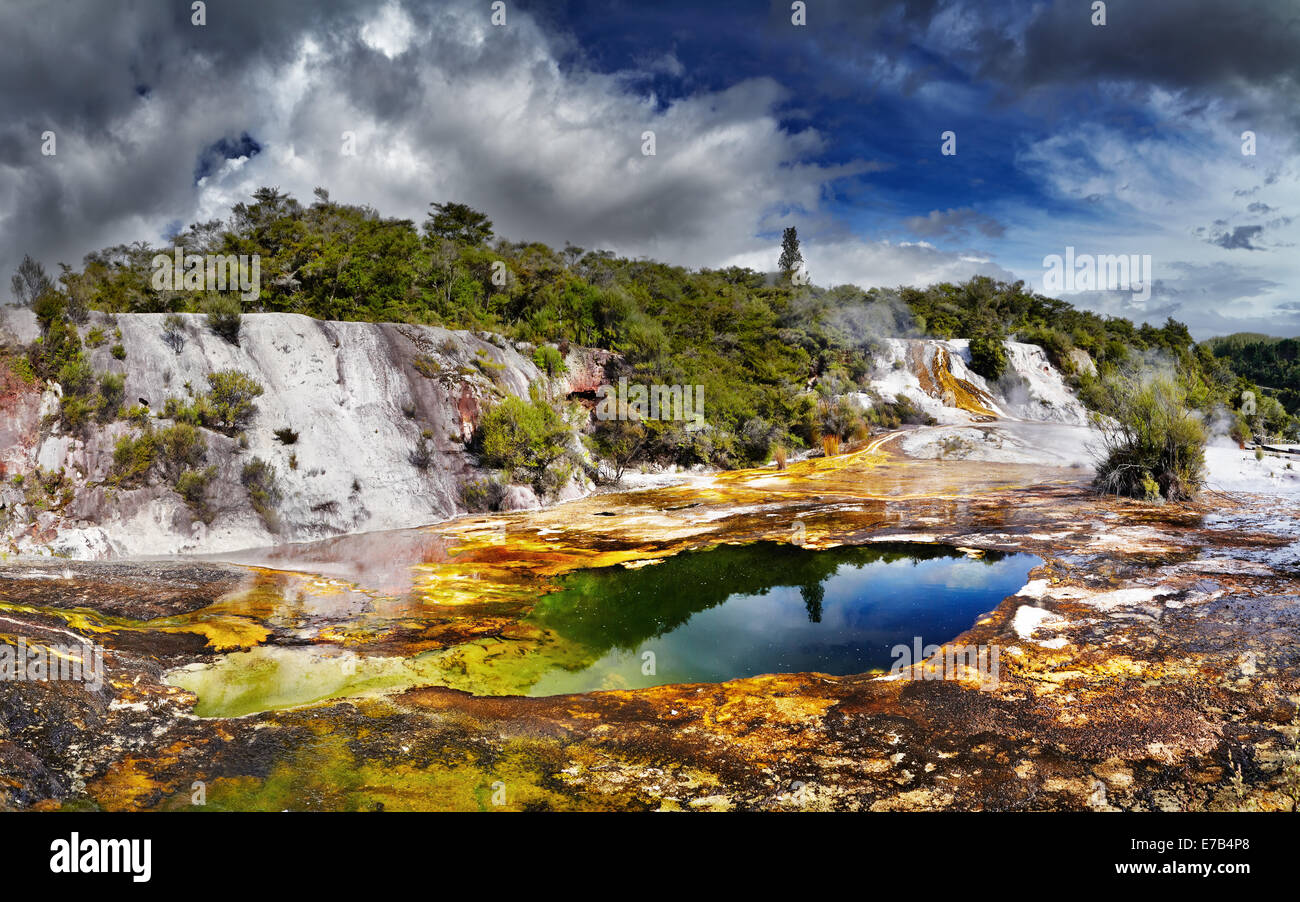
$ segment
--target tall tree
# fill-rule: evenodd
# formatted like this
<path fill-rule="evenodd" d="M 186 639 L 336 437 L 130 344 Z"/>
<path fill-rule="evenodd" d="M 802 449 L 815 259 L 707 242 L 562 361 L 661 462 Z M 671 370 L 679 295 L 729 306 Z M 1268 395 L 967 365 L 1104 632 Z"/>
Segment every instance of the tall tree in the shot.
<path fill-rule="evenodd" d="M 446 239 L 465 245 L 476 246 L 486 242 L 493 237 L 492 223 L 487 215 L 466 205 L 453 202 L 429 204 L 433 209 L 424 225 L 424 231 L 430 239 Z"/>
<path fill-rule="evenodd" d="M 782 244 L 782 250 L 778 265 L 781 272 L 788 275 L 798 268 L 803 261 L 796 229 L 793 225 L 784 229 Z"/>
<path fill-rule="evenodd" d="M 31 306 L 43 293 L 53 288 L 53 283 L 47 275 L 42 264 L 26 254 L 11 279 L 11 288 L 16 299 L 22 306 Z"/>

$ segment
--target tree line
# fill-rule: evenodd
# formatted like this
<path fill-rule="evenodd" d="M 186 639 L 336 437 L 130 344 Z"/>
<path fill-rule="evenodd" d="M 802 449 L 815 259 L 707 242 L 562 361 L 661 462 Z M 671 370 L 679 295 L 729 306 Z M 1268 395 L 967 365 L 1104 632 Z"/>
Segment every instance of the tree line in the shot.
<path fill-rule="evenodd" d="M 704 386 L 709 429 L 689 431 L 672 421 L 598 427 L 596 439 L 602 453 L 690 465 L 737 466 L 764 461 L 773 453 L 865 437 L 874 429 L 917 421 L 919 414 L 901 399 L 875 397 L 866 412 L 842 401 L 850 391 L 875 395 L 868 381 L 880 339 L 900 335 L 969 338 L 973 369 L 992 380 L 1008 378 L 1003 339 L 1039 344 L 1095 410 L 1115 402 L 1107 386 L 1145 366 L 1168 369 L 1193 411 L 1229 410 L 1239 436 L 1285 435 L 1297 425 L 1289 410 L 1264 416 L 1239 413 L 1244 391 L 1270 397 L 1257 383 L 1295 384 L 1296 371 L 1196 344 L 1185 326 L 1171 319 L 1160 327 L 1089 313 L 1025 287 L 984 277 L 920 288 L 818 287 L 799 277 L 802 257 L 793 228 L 785 233 L 777 272 L 735 267 L 697 270 L 566 244 L 563 249 L 498 237 L 488 215 L 458 202 L 432 203 L 423 223 L 384 216 L 370 206 L 338 203 L 319 187 L 308 205 L 273 187 L 262 187 L 222 220 L 190 224 L 160 248 L 141 241 L 88 253 L 79 269 L 61 263 L 57 279 L 26 258 L 11 282 L 16 300 L 36 307 L 43 321 L 83 322 L 91 309 L 109 312 L 208 312 L 211 317 L 241 312 L 292 312 L 332 320 L 397 321 L 494 332 L 536 344 L 578 344 L 616 351 L 628 376 L 646 383 Z M 234 294 L 154 289 L 150 260 L 178 245 L 187 254 L 260 255 L 263 288 L 257 300 L 240 302 Z M 1075 351 L 1085 351 L 1100 371 L 1094 376 Z M 54 359 L 42 369 L 51 374 L 67 361 Z"/>

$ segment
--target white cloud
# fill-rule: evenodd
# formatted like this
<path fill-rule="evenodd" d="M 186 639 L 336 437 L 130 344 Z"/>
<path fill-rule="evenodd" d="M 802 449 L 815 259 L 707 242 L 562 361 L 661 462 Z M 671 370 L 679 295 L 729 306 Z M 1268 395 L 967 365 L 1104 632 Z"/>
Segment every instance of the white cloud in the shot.
<path fill-rule="evenodd" d="M 415 36 L 415 25 L 398 2 L 391 0 L 382 7 L 374 17 L 363 25 L 360 31 L 360 37 L 363 43 L 393 59 L 405 52 L 410 46 Z"/>
<path fill-rule="evenodd" d="M 920 287 L 943 281 L 959 282 L 976 275 L 988 275 L 996 278 L 1014 280 L 1011 272 L 985 259 L 971 255 L 944 251 L 926 243 L 899 243 L 842 238 L 826 242 L 804 242 L 801 249 L 809 275 L 815 284 L 827 286 L 855 284 L 863 288 L 909 285 Z M 765 247 L 733 256 L 724 265 L 746 266 L 761 271 L 775 270 L 778 248 Z"/>
<path fill-rule="evenodd" d="M 152 86 L 151 97 L 113 125 L 123 139 L 106 145 L 76 134 L 61 137 L 62 147 L 86 146 L 76 165 L 44 168 L 53 194 L 74 200 L 75 229 L 61 227 L 57 214 L 49 212 L 48 255 L 73 262 L 104 243 L 159 239 L 167 222 L 218 218 L 261 185 L 274 185 L 308 202 L 315 186 L 326 186 L 337 201 L 371 204 L 383 213 L 422 221 L 431 201 L 457 200 L 485 210 L 501 235 L 562 245 L 566 241 L 695 266 L 711 266 L 770 243 L 755 237 L 779 227 L 789 209 L 801 223 L 819 217 L 826 183 L 873 169 L 866 161 L 826 167 L 805 162 L 824 147 L 816 129 L 783 129 L 780 117 L 788 93 L 772 79 L 758 78 L 658 105 L 654 98 L 630 91 L 624 75 L 561 67 L 551 37 L 522 10 L 511 9 L 509 28 L 492 28 L 481 4 L 465 3 L 431 12 L 389 2 L 376 12 L 296 35 L 292 44 L 218 75 L 204 59 L 172 68 Z M 226 163 L 194 185 L 194 160 L 216 140 L 245 132 L 262 145 L 262 152 L 238 165 Z M 669 54 L 650 66 L 671 76 L 681 65 Z M 642 156 L 642 133 L 655 131 L 656 155 Z M 344 131 L 355 133 L 357 156 L 341 154 Z"/>
<path fill-rule="evenodd" d="M 0 73 L 17 86 L 28 72 L 41 72 L 4 99 L 0 146 L 21 148 L 53 118 L 59 134 L 58 157 L 24 157 L 21 165 L 0 166 L 0 271 L 10 271 L 24 252 L 71 263 L 104 244 L 159 239 L 167 224 L 217 218 L 261 185 L 275 185 L 308 202 L 315 186 L 329 187 L 333 198 L 421 221 L 430 201 L 457 200 L 486 210 L 503 236 L 610 249 L 693 266 L 774 268 L 782 226 L 798 225 L 811 275 L 819 284 L 920 285 L 983 273 L 1042 286 L 1042 258 L 1072 245 L 1081 252 L 1152 254 L 1158 289 L 1144 309 L 1122 299 L 1080 297 L 1081 303 L 1138 316 L 1173 313 L 1197 328 L 1216 328 L 1231 315 L 1255 323 L 1292 298 L 1284 287 L 1300 284 L 1300 182 L 1284 141 L 1260 125 L 1259 157 L 1242 158 L 1236 111 L 1210 99 L 1197 108 L 1175 92 L 1147 91 L 1146 119 L 1161 126 L 1146 134 L 1089 120 L 1024 147 L 1016 162 L 1069 206 L 1085 202 L 1095 215 L 1062 217 L 1060 209 L 1012 209 L 1009 198 L 978 210 L 915 208 L 916 237 L 975 244 L 1007 224 L 995 247 L 938 249 L 931 244 L 861 240 L 845 234 L 826 206 L 829 184 L 880 168 L 862 159 L 833 167 L 809 162 L 827 148 L 827 136 L 802 124 L 797 102 L 775 79 L 753 78 L 660 105 L 645 86 L 688 75 L 675 53 L 649 54 L 621 73 L 590 71 L 568 39 L 511 5 L 508 28 L 490 26 L 488 4 L 472 0 L 434 7 L 388 0 L 381 7 L 349 0 L 320 0 L 310 17 L 264 0 L 229 0 L 197 41 L 192 30 L 162 34 L 141 64 L 141 35 L 154 33 L 150 13 L 130 6 L 105 21 L 93 53 L 67 53 L 49 73 L 26 58 L 41 55 L 44 35 L 81 34 L 85 11 L 54 5 L 39 20 L 0 6 L 0 29 L 18 35 Z M 879 83 L 913 97 L 925 112 L 969 108 L 973 100 L 942 77 L 926 82 L 895 53 L 854 53 L 827 56 L 827 64 L 845 84 Z M 952 6 L 940 11 L 928 31 L 958 49 L 979 46 L 985 13 Z M 196 187 L 195 162 L 212 143 L 248 132 L 263 148 L 255 157 L 219 165 Z M 1213 235 L 1262 224 L 1257 252 L 1214 246 Z M 340 154 L 343 131 L 356 133 L 358 156 Z M 641 156 L 642 132 L 656 133 L 657 155 Z M 1247 209 L 1250 203 L 1268 204 L 1268 217 Z M 256 13 L 256 34 L 244 28 Z"/>
<path fill-rule="evenodd" d="M 1160 322 L 1168 315 L 1187 323 L 1200 338 L 1225 330 L 1258 328 L 1279 304 L 1292 299 L 1287 288 L 1300 282 L 1300 263 L 1292 249 L 1300 237 L 1300 216 L 1279 216 L 1263 221 L 1248 205 L 1262 202 L 1285 215 L 1300 212 L 1300 176 L 1279 149 L 1253 157 L 1241 155 L 1240 128 L 1216 102 L 1192 109 L 1170 93 L 1151 92 L 1147 112 L 1153 121 L 1179 122 L 1179 133 L 1155 132 L 1143 137 L 1095 122 L 1068 129 L 1024 148 L 1017 162 L 1042 182 L 1050 193 L 1070 203 L 1085 202 L 1095 213 L 1062 219 L 1055 211 L 1023 211 L 1008 231 L 1002 260 L 1037 290 L 1043 291 L 1042 257 L 1074 247 L 1079 254 L 1150 254 L 1157 288 L 1145 305 L 1112 293 L 1094 292 L 1066 297 L 1074 304 L 1104 313 Z M 1262 223 L 1264 230 L 1251 241 L 1264 252 L 1215 245 L 1215 237 Z M 1292 318 L 1275 317 L 1272 331 L 1279 334 L 1296 328 Z"/>

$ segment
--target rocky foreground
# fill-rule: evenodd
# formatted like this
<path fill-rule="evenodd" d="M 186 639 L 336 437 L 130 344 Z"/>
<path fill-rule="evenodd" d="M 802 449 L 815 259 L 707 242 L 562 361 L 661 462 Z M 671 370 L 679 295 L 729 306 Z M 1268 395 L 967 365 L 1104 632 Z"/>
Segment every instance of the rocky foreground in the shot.
<path fill-rule="evenodd" d="M 1095 498 L 1077 469 L 903 458 L 893 436 L 861 452 L 774 469 L 726 473 L 706 483 L 587 498 L 544 510 L 454 520 L 436 527 L 290 547 L 228 563 L 88 563 L 12 560 L 0 567 L 0 633 L 54 641 L 75 634 L 104 645 L 108 678 L 97 692 L 77 683 L 0 682 L 0 806 L 12 808 L 467 809 L 903 809 L 1296 810 L 1300 794 L 1300 552 L 1293 504 L 1261 495 L 1215 495 L 1198 507 L 1161 507 Z M 810 547 L 884 541 L 936 541 L 966 548 L 1032 552 L 1045 560 L 1019 594 L 1006 599 L 954 642 L 1002 647 L 999 684 L 803 674 L 547 698 L 476 694 L 471 657 L 525 660 L 540 640 L 521 621 L 542 586 L 576 568 L 645 562 L 722 542 L 787 541 L 796 535 Z M 336 655 L 355 654 L 354 681 L 316 687 L 326 670 L 305 665 L 264 691 L 244 717 L 196 717 L 196 696 L 174 685 L 175 675 L 220 665 L 227 654 Z M 386 685 L 370 662 L 452 652 L 466 657 L 463 687 Z M 273 703 L 304 691 L 303 680 L 324 699 L 297 708 Z"/>

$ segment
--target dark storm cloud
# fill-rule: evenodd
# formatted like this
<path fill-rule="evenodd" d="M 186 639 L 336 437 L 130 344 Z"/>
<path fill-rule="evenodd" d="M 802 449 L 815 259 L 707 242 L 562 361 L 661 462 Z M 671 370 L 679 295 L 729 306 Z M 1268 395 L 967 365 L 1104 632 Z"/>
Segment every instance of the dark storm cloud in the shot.
<path fill-rule="evenodd" d="M 958 209 L 933 210 L 926 216 L 915 216 L 904 219 L 904 226 L 917 236 L 929 238 L 941 238 L 967 235 L 972 228 L 985 236 L 994 238 L 1002 237 L 1007 229 L 996 220 L 967 207 Z"/>
<path fill-rule="evenodd" d="M 1295 137 L 1280 130 L 1296 110 L 1296 17 L 1284 3 L 1238 3 L 1223 21 L 1201 0 L 1178 5 L 1179 16 L 1146 3 L 1110 3 L 1106 28 L 1088 26 L 1088 2 L 811 2 L 807 29 L 793 28 L 786 0 L 715 8 L 666 0 L 667 6 L 508 3 L 509 28 L 487 28 L 488 2 L 208 0 L 206 26 L 191 26 L 189 0 L 57 4 L 20 1 L 0 5 L 0 30 L 9 39 L 0 69 L 0 279 L 29 251 L 51 266 L 107 244 L 160 238 L 176 223 L 223 216 L 258 185 L 276 185 L 307 201 L 315 184 L 327 187 L 336 199 L 419 220 L 431 200 L 458 200 L 488 211 L 502 235 L 662 257 L 685 265 L 722 265 L 741 258 L 764 269 L 783 224 L 832 225 L 862 238 L 825 243 L 817 275 L 830 281 L 880 276 L 894 283 L 951 277 L 1001 263 L 878 239 L 904 225 L 918 238 L 1015 237 L 1038 206 L 1013 193 L 1056 172 L 1074 173 L 1080 199 L 1130 180 L 1125 143 L 1168 127 L 1159 110 L 1121 102 L 1167 89 L 1190 116 L 1236 116 L 1260 131 L 1261 156 Z M 979 145 L 1011 145 L 1022 133 L 998 128 L 1064 122 L 1040 111 L 1076 91 L 1069 115 L 1119 135 L 1084 178 L 1071 166 L 979 168 L 956 177 L 962 184 L 987 181 L 986 196 L 952 196 L 936 166 L 924 172 L 870 145 L 906 146 L 912 131 L 929 133 L 959 105 L 988 120 L 986 132 L 963 132 L 962 153 L 948 169 L 969 166 Z M 1247 198 L 1267 235 L 1224 224 L 1185 239 L 1208 253 L 1207 240 L 1263 266 L 1271 254 L 1238 254 L 1238 249 L 1282 246 L 1263 214 L 1290 208 L 1292 174 L 1272 162 L 1221 186 Z M 607 16 L 614 31 L 651 21 L 670 38 L 592 66 L 600 42 L 578 41 L 574 17 Z M 707 59 L 674 54 L 676 35 L 699 25 L 718 44 Z M 1148 198 L 1166 195 L 1177 164 L 1158 156 L 1142 189 Z M 885 216 L 863 210 L 886 180 L 898 187 Z M 1241 221 L 1241 208 L 1208 206 L 1189 221 Z M 641 133 L 654 126 L 658 156 L 640 155 Z M 58 156 L 41 156 L 41 132 L 57 134 Z M 340 155 L 342 132 L 356 135 L 357 157 Z M 865 200 L 861 210 L 831 206 L 834 197 Z M 998 219 L 977 212 L 986 200 L 996 203 Z M 1103 117 L 1079 98 L 1108 105 Z"/>
<path fill-rule="evenodd" d="M 855 45 L 859 49 L 908 44 L 955 53 L 962 63 L 976 63 L 985 74 L 998 77 L 1005 85 L 1027 90 L 1044 84 L 1102 78 L 1127 79 L 1174 88 L 1200 86 L 1216 90 L 1236 84 L 1300 86 L 1294 63 L 1300 51 L 1300 14 L 1292 0 L 1180 0 L 1173 2 L 1108 2 L 1105 25 L 1093 26 L 1090 0 L 1013 0 L 998 5 L 961 0 L 926 0 L 922 2 L 838 0 L 809 5 L 809 30 L 823 47 Z M 773 0 L 770 14 L 777 25 L 788 23 L 790 4 Z M 949 27 L 935 30 L 936 21 Z"/>
<path fill-rule="evenodd" d="M 1262 234 L 1264 230 L 1262 226 L 1256 225 L 1247 225 L 1245 226 L 1238 226 L 1229 231 L 1220 233 L 1211 238 L 1210 243 L 1229 250 L 1237 249 L 1254 250 L 1262 249 L 1252 242 Z"/>
<path fill-rule="evenodd" d="M 190 207 L 193 178 L 216 158 L 208 149 L 222 140 L 238 139 L 251 125 L 247 111 L 258 99 L 242 75 L 260 64 L 288 60 L 301 34 L 314 30 L 327 34 L 355 19 L 365 4 L 359 0 L 325 0 L 308 5 L 244 0 L 213 0 L 207 4 L 207 25 L 191 26 L 189 2 L 85 3 L 17 2 L 0 4 L 0 32 L 6 36 L 6 52 L 0 56 L 0 216 L 0 264 L 6 271 L 28 250 L 52 265 L 55 258 L 77 263 L 84 252 L 103 245 L 142 238 L 158 239 L 145 224 Z M 42 155 L 42 133 L 54 132 L 57 155 Z"/>
<path fill-rule="evenodd" d="M 1077 88 L 1102 81 L 1129 82 L 1141 93 L 1153 87 L 1190 92 L 1193 97 L 1230 101 L 1229 114 L 1244 128 L 1264 129 L 1264 122 L 1285 125 L 1288 139 L 1293 139 L 1300 124 L 1296 106 L 1300 96 L 1300 78 L 1295 61 L 1300 58 L 1300 16 L 1293 0 L 1248 0 L 1226 3 L 1216 0 L 1182 0 L 1176 3 L 1109 3 L 1104 27 L 1090 24 L 1091 4 L 1074 0 L 1057 0 L 1036 9 L 1015 52 L 1009 52 L 1002 31 L 996 27 L 981 29 L 973 40 L 981 74 L 997 78 L 1008 90 L 1019 95 L 1042 86 Z"/>
<path fill-rule="evenodd" d="M 251 157 L 262 151 L 260 144 L 247 133 L 243 132 L 236 138 L 221 138 L 204 150 L 195 166 L 194 179 L 196 183 L 212 174 L 223 161 Z"/>
<path fill-rule="evenodd" d="M 0 5 L 0 33 L 6 34 L 6 52 L 0 56 L 0 84 L 4 85 L 2 106 L 5 131 L 43 122 L 94 134 L 128 113 L 142 95 L 136 89 L 143 85 L 153 87 L 192 73 L 215 88 L 232 71 L 260 62 L 284 61 L 292 55 L 298 37 L 306 33 L 328 34 L 352 22 L 367 5 L 363 0 L 315 0 L 310 4 L 273 3 L 262 0 L 212 0 L 207 5 L 207 25 L 191 26 L 189 3 L 163 0 L 125 4 L 31 2 L 20 0 Z"/>
<path fill-rule="evenodd" d="M 1109 3 L 1106 26 L 1091 25 L 1091 4 L 1060 0 L 1044 6 L 1025 31 L 1023 54 L 1009 61 L 1006 71 L 1021 85 L 1091 78 L 1126 78 L 1171 87 L 1207 87 L 1215 90 L 1236 83 L 1297 87 L 1294 63 L 1300 51 L 1300 23 L 1292 0 L 1237 0 L 1229 4 L 1211 0 L 1182 0 L 1176 3 Z"/>
<path fill-rule="evenodd" d="M 359 26 L 382 5 L 369 0 L 316 0 L 304 4 L 241 0 L 208 0 L 204 26 L 191 24 L 191 3 L 167 0 L 126 4 L 20 2 L 0 5 L 0 33 L 6 34 L 6 51 L 0 61 L 0 266 L 7 270 L 28 250 L 52 265 L 56 259 L 77 263 L 84 252 L 106 244 L 160 237 L 150 223 L 194 208 L 193 183 L 212 175 L 225 160 L 254 155 L 261 147 L 258 127 L 282 86 L 266 76 L 286 72 L 300 53 L 307 36 L 320 48 L 318 81 L 330 81 L 330 91 L 364 111 L 367 122 L 417 121 L 426 89 L 420 65 L 395 65 L 358 39 Z M 451 41 L 438 47 L 439 66 L 461 66 L 458 78 L 498 66 L 515 48 L 509 34 L 477 54 Z M 337 146 L 342 125 L 313 120 L 311 110 L 292 106 L 283 135 Z M 410 4 L 412 18 L 424 29 L 447 28 L 448 4 Z M 55 132 L 57 154 L 42 155 L 42 133 Z M 430 126 L 434 139 L 453 139 Z M 405 126 L 396 124 L 378 130 L 393 133 Z"/>
<path fill-rule="evenodd" d="M 544 31 L 512 4 L 509 28 L 491 28 L 486 3 L 342 2 L 303 4 L 210 0 L 203 27 L 190 25 L 190 3 L 11 5 L 0 9 L 0 30 L 10 36 L 16 52 L 0 58 L 0 147 L 10 168 L 0 170 L 0 268 L 9 272 L 24 252 L 77 264 L 87 250 L 133 240 L 160 241 L 169 223 L 223 216 L 259 184 L 277 185 L 307 199 L 315 184 L 330 188 L 334 198 L 420 219 L 432 200 L 457 199 L 488 210 L 503 235 L 661 255 L 694 265 L 715 264 L 756 244 L 773 209 L 816 210 L 827 180 L 869 170 L 866 160 L 825 167 L 804 161 L 823 144 L 814 130 L 783 128 L 775 112 L 789 94 L 773 79 L 747 79 L 723 89 L 656 105 L 624 90 L 626 72 L 611 76 L 559 67 L 554 48 L 567 40 Z M 652 123 L 658 133 L 658 157 L 641 156 L 641 134 Z M 58 155 L 40 154 L 41 133 L 56 132 Z M 341 155 L 343 133 L 355 136 L 356 157 Z"/>
<path fill-rule="evenodd" d="M 1175 2 L 1109 2 L 1105 26 L 1093 25 L 1089 0 L 1013 0 L 1003 3 L 982 3 L 971 0 L 930 0 L 920 3 L 842 1 L 810 4 L 809 40 L 818 47 L 813 63 L 823 63 L 840 81 L 840 91 L 874 90 L 870 86 L 842 78 L 846 65 L 887 55 L 907 62 L 902 84 L 911 88 L 941 80 L 960 86 L 974 81 L 994 88 L 1006 103 L 1022 103 L 1048 118 L 1068 113 L 1076 100 L 1062 100 L 1107 84 L 1115 101 L 1128 92 L 1136 101 L 1157 88 L 1177 94 L 1190 115 L 1224 115 L 1240 128 L 1259 131 L 1261 143 L 1277 138 L 1288 146 L 1300 136 L 1300 15 L 1295 0 L 1179 0 Z M 779 19 L 789 4 L 773 2 L 773 18 Z M 1223 110 L 1210 110 L 1210 102 L 1225 102 Z"/>

